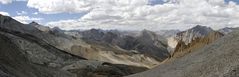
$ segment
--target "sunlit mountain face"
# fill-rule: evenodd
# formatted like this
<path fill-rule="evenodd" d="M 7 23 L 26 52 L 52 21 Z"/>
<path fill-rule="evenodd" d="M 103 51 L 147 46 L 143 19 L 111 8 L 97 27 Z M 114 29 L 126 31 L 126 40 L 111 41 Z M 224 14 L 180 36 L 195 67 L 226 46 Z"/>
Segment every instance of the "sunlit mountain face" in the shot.
<path fill-rule="evenodd" d="M 239 77 L 239 71 L 238 43 L 239 34 L 238 28 L 239 24 L 239 0 L 0 0 L 0 77 Z"/>

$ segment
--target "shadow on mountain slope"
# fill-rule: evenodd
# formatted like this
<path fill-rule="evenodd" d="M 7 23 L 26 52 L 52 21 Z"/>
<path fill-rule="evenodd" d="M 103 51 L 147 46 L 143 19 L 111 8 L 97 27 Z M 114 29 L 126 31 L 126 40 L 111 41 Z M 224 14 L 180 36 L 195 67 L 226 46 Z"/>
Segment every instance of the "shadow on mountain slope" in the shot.
<path fill-rule="evenodd" d="M 22 50 L 20 49 L 5 36 L 4 35 L 0 35 L 0 76 L 3 77 L 65 77 L 74 76 L 70 74 L 59 70 L 54 68 L 42 66 L 43 65 L 34 64 L 29 61 L 28 60 L 24 55 Z"/>
<path fill-rule="evenodd" d="M 173 59 L 168 61 L 161 65 L 151 70 L 146 71 L 142 73 L 135 74 L 127 77 L 238 77 L 238 73 L 239 59 L 239 47 L 237 47 L 239 44 L 239 40 L 238 42 L 239 36 L 239 30 L 235 30 L 235 31 L 221 38 L 210 44 L 205 47 L 201 48 L 198 50 L 188 54 L 180 58 Z"/>

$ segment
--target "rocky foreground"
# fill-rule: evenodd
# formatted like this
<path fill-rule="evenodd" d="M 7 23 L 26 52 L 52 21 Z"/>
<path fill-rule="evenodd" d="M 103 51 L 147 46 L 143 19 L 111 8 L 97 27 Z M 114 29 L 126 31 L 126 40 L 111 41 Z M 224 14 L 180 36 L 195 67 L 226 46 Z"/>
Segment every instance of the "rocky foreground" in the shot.
<path fill-rule="evenodd" d="M 239 40 L 238 42 L 239 36 L 239 31 L 238 29 L 233 32 L 225 36 L 206 46 L 190 53 L 180 58 L 174 58 L 167 61 L 155 68 L 141 73 L 128 76 L 126 77 L 239 77 L 239 51 L 239 47 L 237 47 L 239 44 Z"/>

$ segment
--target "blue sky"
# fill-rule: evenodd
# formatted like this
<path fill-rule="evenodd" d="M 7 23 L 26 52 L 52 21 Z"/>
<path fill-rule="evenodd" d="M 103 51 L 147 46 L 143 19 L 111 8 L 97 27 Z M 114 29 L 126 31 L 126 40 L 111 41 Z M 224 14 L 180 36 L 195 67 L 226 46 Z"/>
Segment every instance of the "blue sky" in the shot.
<path fill-rule="evenodd" d="M 226 2 L 233 1 L 239 3 L 239 0 L 225 0 Z"/>
<path fill-rule="evenodd" d="M 44 19 L 40 21 L 42 22 L 40 23 L 44 23 L 43 24 L 48 22 L 61 20 L 74 19 L 78 19 L 87 13 L 88 12 L 82 13 L 63 13 L 51 14 L 47 14 L 39 13 L 38 10 L 36 9 L 27 7 L 27 1 L 15 1 L 9 4 L 0 4 L 0 11 L 8 12 L 11 16 L 18 16 L 17 13 L 18 12 L 24 11 L 28 13 L 26 15 L 31 17 L 42 18 Z M 164 1 L 162 0 L 149 0 L 151 4 L 151 5 L 155 5 L 164 3 Z M 239 4 L 239 0 L 224 0 L 227 2 L 231 1 L 238 2 Z M 32 14 L 37 12 L 39 14 L 35 15 L 37 14 Z"/>
<path fill-rule="evenodd" d="M 204 25 L 221 25 L 215 27 L 224 27 L 225 25 L 234 26 L 239 25 L 235 20 L 232 20 L 233 15 L 238 13 L 238 11 L 232 10 L 230 8 L 222 6 L 220 9 L 214 8 L 204 8 L 199 4 L 194 7 L 183 7 L 178 8 L 177 6 L 173 5 L 162 5 L 165 4 L 164 0 L 120 0 L 118 1 L 130 1 L 135 4 L 134 6 L 128 5 L 129 9 L 125 9 L 122 11 L 118 10 L 126 7 L 122 7 L 117 6 L 125 2 L 118 3 L 120 4 L 114 3 L 110 4 L 104 3 L 106 4 L 99 4 L 100 8 L 96 8 L 96 4 L 92 3 L 87 3 L 88 0 L 68 0 L 27 0 L 23 1 L 15 0 L 0 0 L 0 12 L 5 12 L 9 13 L 11 17 L 20 19 L 24 17 L 18 17 L 21 16 L 26 16 L 31 19 L 26 20 L 27 24 L 33 20 L 38 22 L 44 25 L 48 25 L 49 22 L 53 22 L 53 25 L 60 25 L 59 27 L 64 29 L 66 26 L 68 30 L 70 27 L 75 28 L 90 28 L 94 27 L 99 28 L 121 28 L 125 29 L 126 26 L 129 29 L 134 28 L 139 29 L 143 29 L 147 28 L 151 29 L 174 28 L 183 28 L 180 26 L 174 26 L 177 25 L 183 25 L 181 26 L 187 25 L 186 28 L 189 25 L 201 24 Z M 225 0 L 226 4 L 230 1 L 235 2 L 237 6 L 239 4 L 239 0 Z M 212 19 L 213 24 L 206 22 L 204 18 L 208 15 L 207 20 Z M 1 1 L 13 1 L 6 4 L 1 3 Z M 82 3 L 81 6 L 77 6 L 79 3 L 70 3 L 76 1 Z M 28 4 L 28 1 L 33 1 L 31 8 Z M 193 1 L 198 1 L 196 0 L 191 1 L 189 0 L 184 0 L 190 2 L 194 6 Z M 185 10 L 195 10 L 193 11 L 185 12 Z M 211 17 L 218 16 L 216 20 Z M 134 13 L 128 11 L 130 8 Z M 214 6 L 216 5 L 207 4 L 206 5 Z M 177 15 L 178 13 L 175 13 L 175 9 L 180 15 Z M 231 15 L 221 15 L 225 13 Z M 97 2 L 97 0 L 92 0 L 93 1 Z M 75 6 L 77 8 L 71 8 Z M 50 13 L 52 12 L 58 12 L 56 13 Z M 201 14 L 195 14 L 199 12 Z M 159 25 L 165 25 L 163 26 L 157 26 Z M 111 6 L 114 7 L 112 10 Z M 141 2 L 136 2 L 138 1 L 143 1 Z M 149 3 L 145 5 L 144 3 Z M 199 9 L 202 7 L 204 9 Z M 209 10 L 208 12 L 204 10 Z M 163 6 L 156 6 L 161 5 Z M 153 26 L 146 26 L 151 25 Z M 170 1 L 176 1 L 172 0 Z M 49 24 L 52 25 L 52 23 Z M 105 0 L 100 0 L 103 1 Z M 149 1 L 145 2 L 144 1 Z M 186 6 L 189 4 L 185 5 Z M 237 7 L 232 7 L 235 8 Z"/>
<path fill-rule="evenodd" d="M 12 17 L 17 16 L 18 16 L 17 12 L 21 12 L 23 11 L 28 13 L 24 15 L 26 15 L 30 17 L 37 18 L 43 18 L 43 20 L 37 22 L 44 24 L 48 22 L 54 21 L 65 20 L 74 19 L 78 19 L 87 13 L 88 12 L 78 13 L 65 13 L 49 14 L 45 14 L 41 13 L 36 9 L 27 7 L 27 1 L 15 1 L 9 4 L 0 4 L 0 11 L 8 12 Z M 165 2 L 161 0 L 149 0 L 151 6 L 152 5 L 162 4 Z M 38 13 L 39 14 L 34 14 L 34 13 Z"/>
<path fill-rule="evenodd" d="M 47 14 L 39 13 L 40 12 L 36 9 L 27 7 L 27 2 L 25 1 L 15 1 L 9 4 L 0 4 L 0 11 L 8 12 L 11 16 L 11 17 L 18 16 L 17 13 L 17 12 L 21 12 L 24 11 L 28 13 L 24 15 L 35 18 L 43 18 L 43 20 L 39 21 L 37 21 L 43 24 L 47 23 L 48 22 L 62 20 L 73 19 L 77 19 L 81 17 L 81 16 L 85 14 L 86 13 L 65 13 L 51 14 Z M 38 14 L 34 14 L 34 13 L 38 13 Z"/>

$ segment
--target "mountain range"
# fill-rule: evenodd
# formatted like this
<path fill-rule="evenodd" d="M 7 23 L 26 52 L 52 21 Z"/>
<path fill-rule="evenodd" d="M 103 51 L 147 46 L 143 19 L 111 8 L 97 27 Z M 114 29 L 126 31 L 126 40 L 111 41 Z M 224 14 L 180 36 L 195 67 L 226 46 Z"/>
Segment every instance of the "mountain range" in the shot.
<path fill-rule="evenodd" d="M 234 77 L 238 75 L 237 47 L 232 47 L 237 45 L 238 32 L 237 28 L 228 28 L 228 27 L 218 30 L 214 30 L 209 27 L 198 25 L 185 31 L 173 30 L 152 31 L 148 30 L 136 31 L 102 30 L 101 29 L 79 30 L 62 30 L 58 27 L 50 28 L 37 23 L 38 22 L 32 22 L 28 24 L 23 24 L 7 16 L 0 15 L 0 77 L 120 77 L 124 76 L 135 77 L 216 77 L 220 76 L 229 77 Z M 224 63 L 223 61 L 228 61 Z"/>
<path fill-rule="evenodd" d="M 36 24 L 23 24 L 7 16 L 2 16 L 1 14 L 0 19 L 0 32 L 1 36 L 0 40 L 1 44 L 0 69 L 0 76 L 3 77 L 92 77 L 103 76 L 114 77 L 123 76 L 143 71 L 149 68 L 142 67 L 126 65 L 122 64 L 114 64 L 106 62 L 94 60 L 87 59 L 87 57 L 78 55 L 80 52 L 74 52 L 74 45 L 82 45 L 86 43 L 80 41 L 80 39 L 76 39 L 71 36 L 65 34 L 60 31 L 57 31 L 53 29 L 45 31 L 39 29 L 34 26 Z M 73 49 L 71 49 L 72 47 L 73 45 Z"/>
<path fill-rule="evenodd" d="M 239 60 L 238 53 L 239 55 L 238 48 L 239 47 L 234 47 L 239 44 L 238 40 L 239 36 L 239 31 L 238 29 L 234 29 L 234 31 L 222 37 L 210 44 L 197 50 L 192 50 L 194 51 L 180 58 L 174 58 L 166 61 L 162 64 L 153 69 L 137 74 L 131 75 L 126 77 L 237 77 L 239 76 L 238 67 L 239 63 L 238 58 Z"/>

